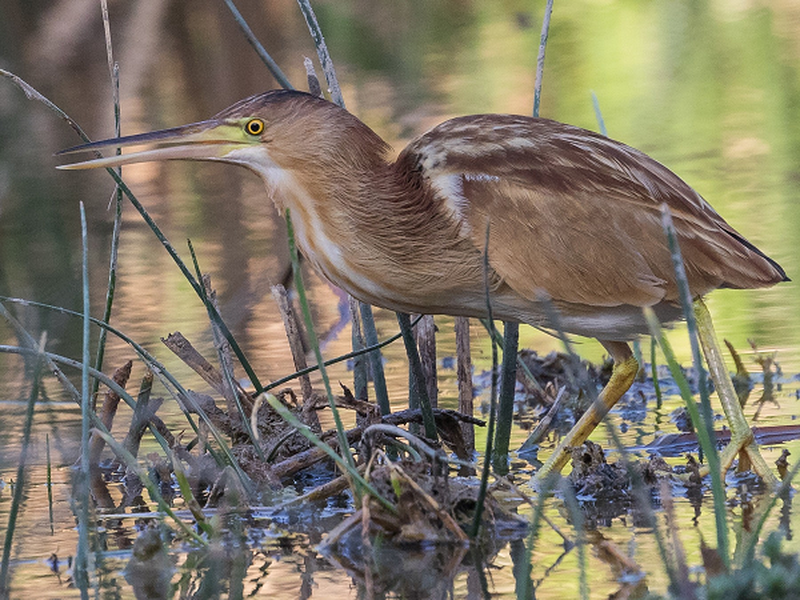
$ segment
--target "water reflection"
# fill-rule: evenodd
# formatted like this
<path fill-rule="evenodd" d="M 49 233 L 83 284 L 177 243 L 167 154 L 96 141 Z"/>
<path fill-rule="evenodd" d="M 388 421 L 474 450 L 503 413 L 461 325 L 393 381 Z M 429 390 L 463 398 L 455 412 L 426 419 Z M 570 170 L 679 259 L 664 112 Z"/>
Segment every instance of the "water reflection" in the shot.
<path fill-rule="evenodd" d="M 800 143 L 797 94 L 800 63 L 800 9 L 791 3 L 650 2 L 583 2 L 557 3 L 547 56 L 542 115 L 596 129 L 589 91 L 596 91 L 611 136 L 643 149 L 675 170 L 701 192 L 728 221 L 800 279 L 799 206 L 796 200 Z M 529 112 L 541 8 L 526 4 L 454 0 L 352 1 L 320 2 L 317 11 L 339 71 L 349 107 L 398 149 L 409 138 L 451 115 L 480 112 Z M 80 310 L 78 200 L 87 204 L 93 313 L 104 303 L 112 213 L 106 209 L 113 185 L 103 173 L 56 173 L 52 153 L 76 142 L 63 123 L 4 81 L 0 83 L 0 293 Z M 268 292 L 287 266 L 284 229 L 257 179 L 249 173 L 220 165 L 140 165 L 124 171 L 128 182 L 185 258 L 184 239 L 191 238 L 220 295 L 221 311 L 264 381 L 293 371 L 279 315 Z M 142 0 L 111 5 L 116 59 L 120 62 L 123 133 L 133 133 L 202 119 L 241 98 L 275 86 L 219 1 L 199 0 L 189 3 Z M 0 29 L 0 65 L 18 73 L 61 105 L 96 138 L 111 136 L 114 127 L 99 8 L 94 0 L 31 3 L 18 0 L 4 3 Z M 214 353 L 205 311 L 151 233 L 126 205 L 113 324 L 158 355 L 177 377 L 202 391 L 204 385 L 164 349 L 159 338 L 178 329 L 206 352 Z M 763 348 L 775 348 L 787 376 L 800 371 L 800 296 L 793 282 L 766 291 L 714 293 L 709 302 L 719 332 L 741 350 L 752 337 Z M 277 61 L 298 85 L 305 80 L 301 56 L 316 56 L 294 1 L 237 3 Z M 74 546 L 65 477 L 57 479 L 59 531 L 51 537 L 40 494 L 30 494 L 19 557 L 33 560 Z M 44 434 L 49 433 L 60 475 L 75 459 L 76 412 L 53 402 L 37 412 L 33 490 L 43 490 Z M 7 401 L 26 396 L 24 361 L 0 354 L 1 464 L 14 466 L 19 442 L 18 413 Z M 46 330 L 49 350 L 71 357 L 80 356 L 80 321 L 52 311 L 16 308 L 16 314 L 34 337 Z M 325 330 L 338 320 L 337 295 L 312 273 L 307 273 L 318 327 Z M 309 576 L 304 562 L 302 593 L 312 594 L 310 580 L 326 590 L 352 596 L 349 581 L 338 572 Z M 403 404 L 407 378 L 401 350 L 388 349 L 388 378 L 396 403 Z M 635 435 L 627 442 L 640 446 L 669 426 L 666 406 L 648 430 L 638 418 L 625 421 Z M 568 556 L 546 578 L 555 593 L 575 587 Z M 691 532 L 704 505 L 680 500 L 679 515 Z M 478 370 L 487 367 L 488 341 L 477 329 L 472 345 Z M 781 408 L 767 407 L 761 421 L 782 425 L 791 405 L 784 391 Z M 132 356 L 125 344 L 112 340 L 106 362 L 112 369 Z M 444 370 L 439 389 L 444 405 L 456 401 L 454 373 Z M 442 317 L 440 356 L 454 354 L 451 320 Z M 551 339 L 525 331 L 522 342 L 544 353 L 557 346 Z M 546 537 L 539 551 L 542 566 L 556 563 L 558 542 Z M 350 349 L 347 330 L 325 348 L 330 357 Z M 20 590 L 42 589 L 44 574 L 17 578 Z M 381 335 L 395 332 L 394 315 L 378 312 Z M 21 344 L 6 323 L 0 323 L 0 344 Z M 585 343 L 579 351 L 596 361 L 602 353 L 594 343 Z M 628 540 L 629 531 L 615 521 L 607 534 Z M 508 594 L 509 580 L 497 576 L 492 584 L 499 595 Z M 59 385 L 48 380 L 45 391 L 52 400 L 63 398 Z M 790 533 L 789 509 L 785 501 L 779 523 Z M 286 574 L 315 554 L 305 550 Z M 345 365 L 332 378 L 350 381 Z M 474 588 L 456 575 L 455 589 Z M 286 590 L 271 580 L 258 589 Z M 630 410 L 652 414 L 652 402 Z M 511 564 L 517 547 L 497 560 Z M 10 466 L 0 469 L 4 481 L 13 476 Z M 650 540 L 640 552 L 656 555 Z M 687 348 L 679 330 L 673 344 Z M 692 553 L 699 545 L 690 537 L 685 543 Z M 650 585 L 665 590 L 656 573 Z M 546 598 L 546 583 L 536 594 Z"/>

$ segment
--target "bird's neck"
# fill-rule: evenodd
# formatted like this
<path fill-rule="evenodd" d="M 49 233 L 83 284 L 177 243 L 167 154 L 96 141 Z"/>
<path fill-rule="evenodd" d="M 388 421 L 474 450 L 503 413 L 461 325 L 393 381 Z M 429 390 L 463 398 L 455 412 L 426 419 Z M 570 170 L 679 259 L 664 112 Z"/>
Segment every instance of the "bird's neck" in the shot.
<path fill-rule="evenodd" d="M 390 165 L 387 156 L 388 147 L 379 136 L 362 124 L 357 128 L 352 127 L 304 148 L 309 148 L 309 155 L 280 156 L 280 165 L 261 173 L 279 212 L 290 211 L 299 248 L 310 262 L 330 280 L 349 291 L 356 285 L 351 253 L 352 244 L 365 235 L 364 229 L 373 218 L 369 215 L 380 201 L 374 202 L 382 194 L 378 189 L 386 187 L 385 174 Z"/>
<path fill-rule="evenodd" d="M 290 209 L 298 245 L 310 262 L 331 281 L 362 300 L 394 307 L 410 309 L 414 306 L 401 304 L 414 280 L 439 279 L 443 273 L 432 271 L 431 251 L 446 263 L 457 242 L 457 232 L 450 220 L 441 213 L 430 185 L 409 163 L 388 161 L 388 146 L 376 135 L 367 129 L 368 135 L 361 131 L 357 138 L 320 149 L 313 160 L 300 160 L 295 164 L 284 161 L 281 169 L 268 178 L 278 209 Z M 425 248 L 414 247 L 422 240 L 427 242 Z M 463 263 L 463 252 L 458 259 Z"/>

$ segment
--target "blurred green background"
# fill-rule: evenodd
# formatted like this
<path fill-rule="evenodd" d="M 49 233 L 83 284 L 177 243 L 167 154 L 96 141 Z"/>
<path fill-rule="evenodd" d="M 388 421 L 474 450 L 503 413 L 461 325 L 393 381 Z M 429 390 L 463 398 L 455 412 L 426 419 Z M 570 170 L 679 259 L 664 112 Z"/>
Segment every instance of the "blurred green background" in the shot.
<path fill-rule="evenodd" d="M 652 155 L 690 182 L 739 231 L 800 279 L 800 209 L 796 197 L 800 144 L 798 93 L 800 58 L 800 5 L 791 1 L 556 1 L 545 68 L 541 115 L 597 130 L 591 94 L 595 92 L 610 135 Z M 409 139 L 450 116 L 480 112 L 530 113 L 543 4 L 517 1 L 423 0 L 339 0 L 314 3 L 341 81 L 347 106 L 399 150 Z M 67 127 L 39 103 L 31 102 L 8 81 L 0 81 L 0 294 L 80 309 L 78 200 L 88 207 L 93 312 L 99 315 L 105 292 L 112 213 L 107 207 L 114 186 L 105 173 L 57 173 L 53 153 L 78 141 Z M 126 179 L 185 257 L 185 239 L 191 238 L 221 297 L 223 313 L 265 380 L 286 373 L 291 367 L 269 289 L 287 265 L 283 227 L 257 178 L 246 171 L 220 165 L 174 163 L 126 167 Z M 215 0 L 116 2 L 109 2 L 115 58 L 120 68 L 123 134 L 200 120 L 246 96 L 277 86 L 246 42 L 223 3 Z M 67 111 L 96 139 L 113 135 L 112 96 L 98 1 L 33 2 L 5 0 L 0 6 L 0 66 L 20 75 Z M 197 343 L 210 343 L 204 310 L 156 240 L 126 205 L 114 324 L 161 354 L 159 338 L 178 328 Z M 770 290 L 714 292 L 710 302 L 719 332 L 745 351 L 750 337 L 764 348 L 780 348 L 779 360 L 796 371 L 800 366 L 797 286 L 790 282 Z M 294 0 L 241 0 L 237 5 L 263 43 L 299 89 L 306 87 L 302 59 L 317 56 Z M 34 333 L 47 330 L 51 349 L 73 357 L 80 353 L 79 321 L 45 311 L 25 310 L 18 314 Z M 336 327 L 338 296 L 310 273 L 318 328 Z M 0 356 L 0 394 L 14 391 L 18 360 Z M 557 346 L 551 339 L 526 331 L 522 342 L 543 351 Z M 395 327 L 394 316 L 380 311 L 378 319 L 386 334 Z M 109 365 L 129 355 L 124 346 L 112 344 Z M 341 334 L 327 351 L 344 351 L 349 336 Z M 589 341 L 580 351 L 596 360 L 602 351 Z M 10 331 L 0 323 L 0 342 L 15 343 Z M 675 333 L 675 345 L 687 357 L 684 336 Z"/>

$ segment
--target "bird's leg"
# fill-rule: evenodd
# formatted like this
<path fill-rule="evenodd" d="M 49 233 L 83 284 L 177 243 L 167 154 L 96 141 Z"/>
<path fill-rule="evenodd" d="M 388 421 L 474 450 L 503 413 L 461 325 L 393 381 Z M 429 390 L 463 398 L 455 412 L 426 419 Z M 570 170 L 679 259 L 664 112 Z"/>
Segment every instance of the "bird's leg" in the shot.
<path fill-rule="evenodd" d="M 630 387 L 639 369 L 639 365 L 626 342 L 600 341 L 614 359 L 614 365 L 611 378 L 597 398 L 565 437 L 561 441 L 556 449 L 536 475 L 538 481 L 543 481 L 551 472 L 560 472 L 570 458 L 572 449 L 584 443 L 589 436 L 608 412 L 618 401 Z"/>
<path fill-rule="evenodd" d="M 731 431 L 730 443 L 720 455 L 720 462 L 723 473 L 729 468 L 737 454 L 745 455 L 749 459 L 752 470 L 760 476 L 767 485 L 776 486 L 779 482 L 761 455 L 751 429 L 746 419 L 726 367 L 718 344 L 709 312 L 701 298 L 694 301 L 694 311 L 698 330 L 698 334 L 709 371 Z"/>

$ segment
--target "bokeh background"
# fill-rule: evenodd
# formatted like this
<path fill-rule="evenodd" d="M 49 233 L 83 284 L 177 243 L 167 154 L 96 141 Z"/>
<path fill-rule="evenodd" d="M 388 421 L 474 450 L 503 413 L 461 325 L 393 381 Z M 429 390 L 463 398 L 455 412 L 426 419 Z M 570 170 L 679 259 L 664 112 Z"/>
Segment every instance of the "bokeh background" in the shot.
<path fill-rule="evenodd" d="M 652 1 L 640 2 L 586 0 L 556 3 L 545 67 L 541 115 L 597 130 L 591 93 L 596 94 L 610 136 L 646 151 L 682 176 L 745 236 L 800 278 L 800 206 L 798 202 L 800 6 L 792 2 Z M 484 2 L 462 0 L 368 1 L 316 2 L 317 13 L 338 71 L 348 107 L 399 150 L 411 138 L 450 116 L 482 112 L 530 113 L 543 4 L 510 1 Z M 78 201 L 85 202 L 89 222 L 92 301 L 97 313 L 103 303 L 113 211 L 107 209 L 114 185 L 106 173 L 63 173 L 53 168 L 63 160 L 52 154 L 79 141 L 63 122 L 6 81 L 0 84 L 0 294 L 80 309 Z M 238 168 L 211 164 L 171 163 L 126 167 L 125 178 L 184 257 L 190 237 L 221 296 L 223 314 L 267 379 L 287 367 L 279 320 L 269 297 L 269 286 L 281 277 L 287 262 L 282 226 L 255 176 Z M 126 134 L 200 120 L 249 95 L 277 87 L 220 0 L 110 2 L 114 57 L 120 67 L 122 130 Z M 5 0 L 0 8 L 0 66 L 24 78 L 75 118 L 96 139 L 113 136 L 112 94 L 98 1 L 28 2 Z M 207 336 L 204 310 L 156 240 L 126 205 L 114 323 L 147 347 L 158 347 L 158 338 L 175 329 L 194 336 Z M 791 282 L 763 292 L 716 292 L 710 301 L 720 332 L 744 350 L 750 337 L 763 347 L 786 349 L 781 357 L 796 367 L 800 335 L 797 286 Z M 306 86 L 302 57 L 317 57 L 296 2 L 242 0 L 238 6 L 269 51 L 299 89 Z M 47 330 L 53 348 L 70 356 L 79 351 L 79 322 L 43 311 L 24 311 L 33 331 Z M 311 274 L 320 329 L 335 325 L 337 297 Z M 523 341 L 547 349 L 553 342 L 530 333 Z M 583 351 L 596 360 L 601 351 L 588 342 Z M 385 328 L 394 327 L 393 315 L 378 315 Z"/>
<path fill-rule="evenodd" d="M 610 136 L 643 150 L 675 171 L 700 192 L 737 230 L 783 265 L 790 277 L 800 281 L 800 3 L 785 0 L 556 0 L 544 73 L 541 115 L 595 130 L 599 127 L 591 96 L 595 94 Z M 318 0 L 314 4 L 350 110 L 399 150 L 412 138 L 451 116 L 482 112 L 530 113 L 544 2 L 513 0 Z M 81 310 L 79 201 L 85 203 L 88 222 L 92 313 L 99 317 L 105 297 L 111 234 L 113 181 L 103 172 L 56 172 L 57 152 L 80 141 L 53 113 L 0 77 L 0 294 Z M 288 266 L 284 226 L 254 174 L 226 165 L 175 162 L 125 167 L 125 179 L 188 263 L 187 239 L 191 239 L 219 295 L 221 311 L 263 382 L 293 372 L 281 322 L 270 293 Z M 278 86 L 244 38 L 222 0 L 109 0 L 114 58 L 119 63 L 122 131 L 129 134 L 202 120 L 240 99 Z M 96 140 L 114 135 L 112 91 L 98 0 L 1 0 L 0 5 L 0 67 L 19 75 L 65 110 Z M 151 351 L 188 386 L 203 390 L 203 384 L 162 346 L 160 338 L 179 330 L 211 358 L 214 354 L 205 309 L 149 229 L 126 202 L 113 324 Z M 774 351 L 787 376 L 800 371 L 800 294 L 794 281 L 765 291 L 715 291 L 709 302 L 719 332 L 747 356 L 750 338 L 764 351 Z M 318 59 L 295 0 L 237 0 L 238 7 L 262 42 L 298 89 L 307 87 L 303 57 Z M 18 451 L 14 403 L 27 395 L 25 364 L 19 358 L 0 353 L 0 458 L 12 470 Z M 46 331 L 49 351 L 80 358 L 81 320 L 46 310 L 14 307 L 13 311 L 35 337 Z M 326 357 L 349 350 L 349 327 L 341 320 L 340 295 L 307 270 L 316 326 L 326 341 Z M 386 349 L 389 382 L 394 402 L 405 402 L 407 376 L 401 347 Z M 62 436 L 54 436 L 55 453 L 65 465 L 74 458 L 73 421 L 60 421 Z M 489 343 L 479 327 L 473 327 L 473 355 L 478 371 L 489 366 Z M 543 353 L 559 347 L 556 340 L 523 327 L 522 344 Z M 451 320 L 438 317 L 440 358 L 455 353 Z M 108 371 L 134 355 L 130 349 L 112 337 L 107 354 Z M 455 404 L 454 373 L 443 368 L 440 381 L 442 404 Z M 377 311 L 379 331 L 384 337 L 397 331 L 393 313 Z M 684 362 L 689 356 L 685 333 L 679 325 L 670 335 Z M 586 358 L 600 360 L 603 351 L 595 342 L 583 341 L 576 348 Z M 0 344 L 20 344 L 10 327 L 0 321 Z M 54 401 L 62 398 L 58 384 L 48 380 L 46 390 Z M 29 523 L 30 541 L 44 531 L 42 523 Z M 332 377 L 349 382 L 346 365 L 338 366 Z M 43 463 L 43 446 L 38 446 L 33 458 Z M 562 585 L 577 585 L 567 570 Z M 514 584 L 498 578 L 499 592 Z"/>

